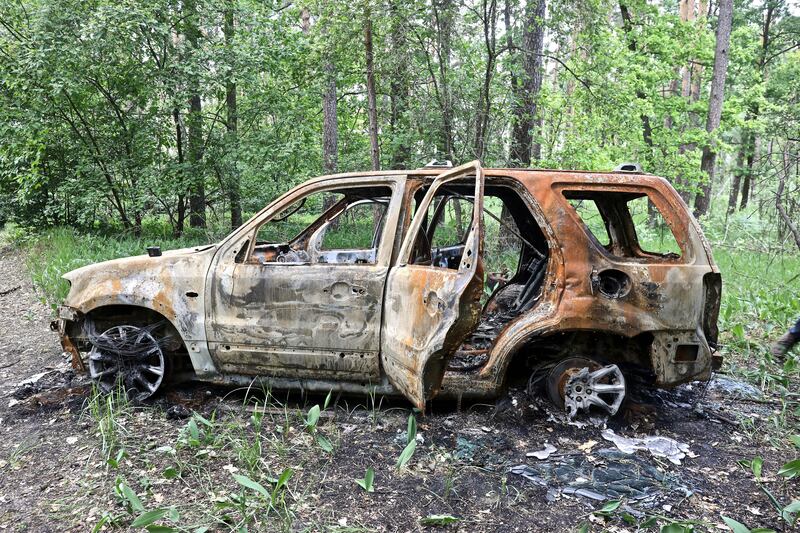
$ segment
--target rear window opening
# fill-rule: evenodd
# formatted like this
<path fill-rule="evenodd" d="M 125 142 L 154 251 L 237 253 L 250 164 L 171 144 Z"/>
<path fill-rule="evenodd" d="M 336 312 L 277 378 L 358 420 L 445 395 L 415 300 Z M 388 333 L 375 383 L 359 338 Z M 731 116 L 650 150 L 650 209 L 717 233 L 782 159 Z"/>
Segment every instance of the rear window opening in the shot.
<path fill-rule="evenodd" d="M 673 232 L 655 203 L 646 192 L 596 191 L 578 191 L 564 190 L 563 195 L 580 219 L 587 233 L 596 244 L 611 254 L 620 257 L 628 257 L 650 259 L 679 259 L 682 255 L 682 251 Z"/>
<path fill-rule="evenodd" d="M 534 307 L 539 299 L 546 274 L 549 252 L 546 239 L 527 204 L 516 190 L 507 186 L 486 184 L 483 213 L 484 235 L 484 251 L 482 256 L 484 276 L 481 319 L 472 334 L 466 339 L 450 361 L 448 370 L 465 372 L 476 370 L 487 362 L 489 352 L 500 330 L 518 316 Z M 465 242 L 471 228 L 472 211 L 474 203 L 474 182 L 466 180 L 442 187 L 430 206 L 411 256 L 414 264 L 424 264 L 445 268 L 457 269 L 461 261 Z M 424 197 L 425 189 L 420 189 L 415 196 L 416 204 Z"/>

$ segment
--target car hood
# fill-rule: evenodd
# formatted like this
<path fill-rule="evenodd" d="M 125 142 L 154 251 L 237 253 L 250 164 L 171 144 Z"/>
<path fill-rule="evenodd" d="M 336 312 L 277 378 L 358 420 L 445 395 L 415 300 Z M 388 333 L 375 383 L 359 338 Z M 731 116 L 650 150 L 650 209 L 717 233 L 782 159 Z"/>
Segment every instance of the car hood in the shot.
<path fill-rule="evenodd" d="M 216 245 L 167 251 L 155 258 L 146 255 L 117 259 L 89 265 L 62 275 L 72 284 L 64 304 L 84 313 L 105 305 L 133 305 L 152 309 L 177 324 L 189 320 L 197 319 L 202 310 L 205 288 L 205 277 L 216 250 Z"/>
<path fill-rule="evenodd" d="M 134 274 L 138 271 L 156 268 L 164 268 L 172 265 L 181 260 L 191 257 L 196 257 L 202 261 L 204 256 L 214 256 L 205 252 L 216 249 L 217 245 L 213 244 L 199 247 L 184 248 L 164 251 L 161 256 L 151 257 L 147 255 L 138 255 L 104 261 L 87 265 L 65 273 L 61 277 L 73 284 L 77 282 L 98 277 L 105 277 L 109 275 L 118 275 L 122 273 Z"/>

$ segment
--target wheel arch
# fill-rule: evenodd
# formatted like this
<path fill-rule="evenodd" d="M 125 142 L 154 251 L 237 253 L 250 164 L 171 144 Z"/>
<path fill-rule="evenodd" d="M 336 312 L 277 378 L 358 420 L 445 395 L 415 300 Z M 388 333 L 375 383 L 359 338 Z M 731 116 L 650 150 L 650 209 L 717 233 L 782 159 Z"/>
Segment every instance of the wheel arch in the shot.
<path fill-rule="evenodd" d="M 509 376 L 514 375 L 523 367 L 530 368 L 532 362 L 545 362 L 572 355 L 590 356 L 613 363 L 638 366 L 649 372 L 653 371 L 649 350 L 653 337 L 648 333 L 643 333 L 633 337 L 627 337 L 611 330 L 601 329 L 560 329 L 545 325 L 519 337 L 512 343 L 497 347 L 503 351 L 493 354 L 482 372 L 494 378 L 496 390 L 503 390 L 508 386 Z M 531 351 L 540 351 L 533 355 Z"/>
<path fill-rule="evenodd" d="M 156 310 L 146 306 L 134 304 L 112 303 L 92 308 L 83 313 L 83 324 L 79 335 L 88 341 L 86 331 L 90 323 L 99 334 L 111 327 L 118 325 L 149 326 L 163 322 L 170 338 L 166 344 L 164 353 L 169 359 L 170 365 L 174 371 L 182 373 L 189 372 L 195 374 L 188 343 L 182 336 L 178 327 L 173 320 Z"/>

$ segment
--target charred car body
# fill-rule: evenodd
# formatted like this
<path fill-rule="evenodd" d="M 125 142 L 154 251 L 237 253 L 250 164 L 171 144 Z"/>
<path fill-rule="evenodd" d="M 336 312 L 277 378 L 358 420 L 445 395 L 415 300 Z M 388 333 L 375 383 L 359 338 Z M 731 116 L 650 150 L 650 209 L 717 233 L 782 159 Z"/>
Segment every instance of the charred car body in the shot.
<path fill-rule="evenodd" d="M 432 397 L 494 397 L 513 379 L 523 378 L 572 412 L 595 406 L 613 414 L 625 393 L 625 374 L 643 372 L 659 387 L 708 378 L 719 357 L 714 354 L 722 282 L 708 244 L 683 201 L 665 179 L 636 172 L 606 173 L 483 168 L 475 162 L 460 167 L 334 175 L 313 179 L 283 195 L 218 244 L 99 263 L 65 274 L 72 286 L 54 324 L 76 368 L 86 369 L 106 391 L 119 383 L 138 397 L 150 396 L 171 379 L 188 378 L 214 382 L 247 384 L 257 380 L 273 388 L 402 394 L 422 410 Z"/>

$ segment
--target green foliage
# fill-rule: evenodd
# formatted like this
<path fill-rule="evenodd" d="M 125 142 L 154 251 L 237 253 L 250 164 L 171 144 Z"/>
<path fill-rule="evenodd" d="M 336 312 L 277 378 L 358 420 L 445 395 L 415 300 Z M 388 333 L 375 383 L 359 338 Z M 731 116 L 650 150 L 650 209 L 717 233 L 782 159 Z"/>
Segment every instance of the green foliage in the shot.
<path fill-rule="evenodd" d="M 396 463 L 396 467 L 398 470 L 404 468 L 413 456 L 416 449 L 416 438 L 417 432 L 416 419 L 413 413 L 411 413 L 408 418 L 406 438 L 407 443 L 398 458 Z"/>
<path fill-rule="evenodd" d="M 778 475 L 791 479 L 799 475 L 800 475 L 800 459 L 794 459 L 784 464 L 778 472 Z"/>
<path fill-rule="evenodd" d="M 372 467 L 369 467 L 366 471 L 363 479 L 356 479 L 355 481 L 364 491 L 369 492 L 374 492 L 374 471 Z"/>
<path fill-rule="evenodd" d="M 186 229 L 181 215 L 190 194 L 203 184 L 211 224 L 227 224 L 228 192 L 240 188 L 244 212 L 255 212 L 292 185 L 323 171 L 321 96 L 327 84 L 326 64 L 333 66 L 337 92 L 338 171 L 364 170 L 371 167 L 364 89 L 363 4 L 338 0 L 308 5 L 234 0 L 228 5 L 235 22 L 232 36 L 223 31 L 225 10 L 209 0 L 180 4 L 158 0 L 147 4 L 26 0 L 17 3 L 4 0 L 0 50 L 0 138 L 0 224 L 13 220 L 27 227 L 67 225 L 85 230 L 112 229 L 138 234 L 145 232 L 148 218 L 159 217 L 176 236 Z M 751 133 L 781 140 L 797 137 L 800 57 L 791 40 L 799 23 L 784 1 L 775 2 L 767 48 L 762 48 L 764 5 L 737 8 L 730 50 L 730 64 L 721 131 L 709 136 L 704 127 L 708 98 L 708 67 L 691 95 L 681 94 L 680 71 L 713 63 L 715 18 L 680 21 L 677 4 L 628 3 L 633 25 L 625 29 L 617 2 L 548 2 L 545 24 L 549 51 L 542 65 L 546 77 L 536 100 L 541 125 L 531 133 L 542 151 L 537 166 L 606 170 L 623 161 L 636 160 L 688 192 L 707 178 L 699 166 L 701 147 L 711 139 L 731 155 Z M 519 81 L 524 54 L 519 52 L 526 18 L 523 5 L 509 5 L 509 28 L 499 15 L 493 28 L 485 28 L 480 3 L 470 0 L 458 9 L 445 8 L 448 23 L 441 26 L 430 1 L 415 0 L 401 3 L 371 2 L 381 167 L 413 168 L 439 156 L 463 162 L 477 156 L 492 166 L 511 164 L 508 137 L 515 123 L 513 80 Z M 754 169 L 760 180 L 757 194 L 767 200 L 775 189 L 769 160 Z M 486 101 L 489 116 L 483 149 L 477 149 L 475 110 Z M 488 30 L 514 44 L 489 59 L 484 38 Z M 235 84 L 237 132 L 228 130 L 225 88 Z M 727 159 L 715 186 L 726 185 L 735 168 Z M 202 105 L 200 114 L 190 109 L 192 97 Z M 308 25 L 300 23 L 308 9 Z"/>
<path fill-rule="evenodd" d="M 106 463 L 112 468 L 118 468 L 125 455 L 125 449 L 120 443 L 126 431 L 121 419 L 130 411 L 129 399 L 124 389 L 121 385 L 107 394 L 102 393 L 93 385 L 86 411 L 96 426 L 97 432 L 100 438 L 101 452 Z"/>
<path fill-rule="evenodd" d="M 611 500 L 605 504 L 601 509 L 594 511 L 594 514 L 602 516 L 611 516 L 619 508 L 621 504 L 621 500 Z"/>
<path fill-rule="evenodd" d="M 723 521 L 728 525 L 734 533 L 774 533 L 773 529 L 759 528 L 751 529 L 739 522 L 726 516 L 722 516 Z"/>
<path fill-rule="evenodd" d="M 309 431 L 314 432 L 320 417 L 321 410 L 319 405 L 313 405 L 309 410 L 306 416 L 306 427 Z"/>
<path fill-rule="evenodd" d="M 739 465 L 751 471 L 754 477 L 754 480 L 758 487 L 767 497 L 770 502 L 776 510 L 781 519 L 787 523 L 792 528 L 800 516 L 800 501 L 796 500 L 792 500 L 788 505 L 783 505 L 762 480 L 761 476 L 763 464 L 763 460 L 760 456 L 750 460 L 742 460 L 738 461 Z M 796 459 L 786 464 L 779 470 L 778 474 L 791 479 L 800 472 L 800 459 Z M 726 523 L 736 532 L 747 532 L 752 531 L 745 526 L 733 520 L 723 516 Z M 771 530 L 757 528 L 752 530 L 754 532 L 759 532 L 763 533 Z"/>

